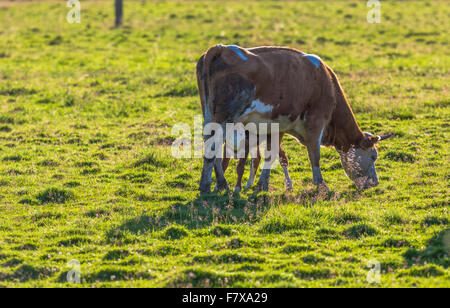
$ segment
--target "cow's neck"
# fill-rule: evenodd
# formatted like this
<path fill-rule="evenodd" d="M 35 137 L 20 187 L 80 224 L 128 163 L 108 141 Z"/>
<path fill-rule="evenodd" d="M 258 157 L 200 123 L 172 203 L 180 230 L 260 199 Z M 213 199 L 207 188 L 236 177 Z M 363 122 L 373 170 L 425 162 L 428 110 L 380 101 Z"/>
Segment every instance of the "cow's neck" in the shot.
<path fill-rule="evenodd" d="M 363 133 L 359 127 L 345 95 L 336 78 L 335 80 L 336 96 L 336 107 L 333 113 L 332 118 L 327 128 L 326 135 L 324 139 L 324 144 L 333 146 L 338 150 L 346 152 L 354 145 L 358 145 L 362 138 L 364 138 Z"/>

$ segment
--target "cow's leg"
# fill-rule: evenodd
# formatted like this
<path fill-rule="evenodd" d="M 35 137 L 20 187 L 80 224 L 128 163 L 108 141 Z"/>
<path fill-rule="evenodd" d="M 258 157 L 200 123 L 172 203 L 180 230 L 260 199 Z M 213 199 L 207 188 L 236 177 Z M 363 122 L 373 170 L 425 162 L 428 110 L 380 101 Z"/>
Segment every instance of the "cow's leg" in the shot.
<path fill-rule="evenodd" d="M 237 193 L 241 191 L 241 184 L 243 175 L 245 168 L 246 158 L 243 158 L 239 159 L 236 169 L 237 175 L 237 181 L 234 192 L 235 191 Z"/>
<path fill-rule="evenodd" d="M 245 164 L 247 160 L 248 155 L 248 151 L 245 152 L 245 157 L 239 159 L 236 169 L 237 175 L 237 181 L 234 192 L 239 192 L 241 191 L 242 179 L 244 172 L 245 168 Z"/>
<path fill-rule="evenodd" d="M 220 158 L 216 157 L 214 164 L 214 169 L 216 176 L 217 190 L 219 191 L 224 190 L 228 190 L 229 188 L 226 180 L 224 176 L 224 171 L 222 168 L 222 158 Z M 223 140 L 222 147 L 224 143 L 226 147 L 226 144 L 224 141 L 226 140 L 226 131 L 223 123 L 222 128 L 222 132 L 224 132 L 223 136 Z M 221 156 L 228 157 L 227 153 L 223 153 L 223 155 Z M 222 148 L 224 149 L 227 147 Z"/>
<path fill-rule="evenodd" d="M 212 172 L 214 167 L 215 158 L 208 158 L 204 157 L 203 162 L 203 168 L 200 182 L 200 186 L 199 191 L 200 189 L 201 194 L 208 193 L 210 193 Z"/>
<path fill-rule="evenodd" d="M 250 175 L 247 183 L 245 189 L 248 189 L 253 185 L 257 171 L 258 170 L 261 159 L 261 156 L 260 151 L 258 146 L 257 148 L 257 156 L 256 158 L 252 158 L 251 160 Z"/>
<path fill-rule="evenodd" d="M 222 159 L 220 158 L 215 158 L 214 165 L 214 169 L 216 176 L 216 183 L 217 191 L 225 190 L 229 190 L 227 182 L 224 176 L 224 172 L 222 168 Z"/>
<path fill-rule="evenodd" d="M 230 160 L 230 158 L 226 157 L 225 156 L 222 160 L 222 167 L 223 173 L 225 173 L 228 167 Z"/>
<path fill-rule="evenodd" d="M 224 144 L 223 150 L 222 167 L 223 174 L 224 174 L 228 167 L 229 163 L 231 159 L 226 153 L 226 144 Z M 217 181 L 214 190 L 214 191 L 218 191 L 218 184 Z"/>
<path fill-rule="evenodd" d="M 325 127 L 325 120 L 319 119 L 315 119 L 310 115 L 311 120 L 305 124 L 307 134 L 305 139 L 309 157 L 311 164 L 313 174 L 313 178 L 314 184 L 319 185 L 323 184 L 323 179 L 320 168 L 320 148 Z"/>
<path fill-rule="evenodd" d="M 320 168 L 320 149 L 317 148 L 321 147 L 316 144 L 315 146 L 314 144 L 310 147 L 308 147 L 308 153 L 312 168 L 314 184 L 319 185 L 323 183 L 323 179 Z"/>
<path fill-rule="evenodd" d="M 264 166 L 264 167 L 257 184 L 259 188 L 260 189 L 266 191 L 269 189 L 269 184 L 271 168 L 275 160 L 276 159 L 272 157 L 268 157 L 269 153 L 267 151 L 266 154 Z M 272 156 L 273 155 L 271 147 L 272 147 L 271 140 L 271 138 L 270 134 L 267 138 L 266 145 L 266 150 L 270 150 L 270 156 Z M 278 154 L 279 152 L 280 151 L 275 152 Z M 276 145 L 279 146 L 279 143 Z"/>
<path fill-rule="evenodd" d="M 249 152 L 249 139 L 247 134 L 245 141 L 244 156 L 245 157 L 240 157 L 238 163 L 236 167 L 237 178 L 237 182 L 235 188 L 235 193 L 239 193 L 241 191 L 241 187 L 242 179 L 245 168 L 245 164 L 247 160 Z"/>
<path fill-rule="evenodd" d="M 288 190 L 292 190 L 293 187 L 291 179 L 289 175 L 288 166 L 288 160 L 287 156 L 285 152 L 281 147 L 281 144 L 280 145 L 279 157 L 280 163 L 284 171 L 285 179 L 285 188 Z M 280 137 L 280 142 L 281 142 L 281 138 Z"/>
<path fill-rule="evenodd" d="M 201 194 L 206 193 L 210 193 L 211 186 L 212 170 L 214 169 L 216 176 L 216 182 L 217 182 L 216 186 L 218 191 L 225 189 L 228 189 L 228 185 L 224 176 L 222 165 L 222 159 L 217 157 L 208 158 L 204 156 L 203 164 L 203 168 L 200 183 L 200 190 Z M 213 151 L 214 149 L 214 143 L 213 145 Z"/>
<path fill-rule="evenodd" d="M 280 133 L 279 136 L 279 160 L 284 172 L 285 178 L 285 188 L 288 190 L 292 190 L 293 185 L 289 174 L 288 167 L 288 159 L 286 154 L 284 150 L 281 146 L 282 139 L 284 135 L 284 133 Z"/>
<path fill-rule="evenodd" d="M 273 162 L 271 159 L 267 159 L 266 157 L 265 161 L 263 171 L 262 171 L 257 184 L 259 189 L 266 191 L 268 190 L 269 186 L 270 173 Z"/>

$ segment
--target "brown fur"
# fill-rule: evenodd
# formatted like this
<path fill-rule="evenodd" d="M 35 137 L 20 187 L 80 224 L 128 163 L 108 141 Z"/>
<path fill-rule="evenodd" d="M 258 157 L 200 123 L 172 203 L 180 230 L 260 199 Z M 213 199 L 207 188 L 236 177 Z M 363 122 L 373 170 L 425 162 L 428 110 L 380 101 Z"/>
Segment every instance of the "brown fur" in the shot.
<path fill-rule="evenodd" d="M 196 67 L 203 112 L 205 116 L 205 104 L 209 104 L 211 120 L 218 123 L 233 122 L 251 122 L 256 119 L 260 122 L 275 122 L 280 124 L 281 132 L 292 135 L 308 148 L 308 153 L 314 173 L 314 181 L 318 184 L 323 183 L 319 165 L 320 155 L 320 145 L 334 146 L 338 151 L 347 152 L 352 146 L 370 150 L 380 138 L 376 136 L 365 136 L 359 127 L 335 73 L 327 64 L 321 60 L 317 68 L 301 51 L 284 47 L 229 48 L 226 46 L 219 45 L 211 47 L 202 57 Z M 258 100 L 266 106 L 272 106 L 272 110 L 263 114 L 255 112 L 244 113 L 253 100 Z M 208 186 L 202 174 L 201 191 Z M 232 99 L 237 93 L 243 93 L 239 99 Z M 220 173 L 217 180 L 223 182 Z"/>

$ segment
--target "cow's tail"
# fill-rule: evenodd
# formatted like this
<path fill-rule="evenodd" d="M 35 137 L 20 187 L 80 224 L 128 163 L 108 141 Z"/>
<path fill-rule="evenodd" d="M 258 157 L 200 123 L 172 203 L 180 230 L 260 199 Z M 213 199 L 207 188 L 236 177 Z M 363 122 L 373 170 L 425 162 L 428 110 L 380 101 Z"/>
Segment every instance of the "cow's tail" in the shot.
<path fill-rule="evenodd" d="M 210 86 L 210 73 L 211 63 L 218 57 L 219 57 L 223 50 L 219 44 L 208 49 L 202 56 L 199 60 L 197 64 L 197 84 L 201 101 L 203 117 L 205 121 L 211 121 L 210 114 L 211 111 L 210 106 L 211 91 Z"/>
<path fill-rule="evenodd" d="M 203 72 L 204 70 L 204 55 L 202 55 L 197 64 L 196 74 L 197 80 L 197 85 L 201 103 L 203 118 L 205 114 L 204 110 L 205 108 L 205 103 L 207 98 L 206 89 L 206 81 L 204 77 L 205 77 Z"/>
<path fill-rule="evenodd" d="M 210 104 L 210 100 L 212 95 L 211 80 L 210 75 L 211 69 L 211 65 L 214 60 L 220 56 L 223 51 L 222 45 L 217 45 L 209 48 L 200 60 L 197 66 L 197 71 L 198 85 L 202 102 L 203 115 L 205 120 L 210 120 L 205 113 L 208 109 L 211 113 Z"/>
<path fill-rule="evenodd" d="M 204 61 L 204 75 L 209 82 L 210 79 L 210 75 L 209 77 L 210 71 L 211 63 L 217 58 L 220 56 L 224 49 L 221 45 L 217 45 L 211 47 L 206 51 Z"/>

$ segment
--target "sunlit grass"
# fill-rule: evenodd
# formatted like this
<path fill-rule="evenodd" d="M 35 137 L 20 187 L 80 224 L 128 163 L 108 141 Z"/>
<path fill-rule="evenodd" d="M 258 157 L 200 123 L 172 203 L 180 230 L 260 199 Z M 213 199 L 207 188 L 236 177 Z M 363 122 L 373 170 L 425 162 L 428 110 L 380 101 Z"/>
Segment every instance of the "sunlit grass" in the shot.
<path fill-rule="evenodd" d="M 449 6 L 440 1 L 382 2 L 382 23 L 366 23 L 366 2 L 212 2 L 163 2 L 125 1 L 125 24 L 119 29 L 113 28 L 113 3 L 82 1 L 82 23 L 67 24 L 65 2 L 8 3 L 0 6 L 0 286 L 66 286 L 67 262 L 74 259 L 80 261 L 82 286 L 306 287 L 325 286 L 363 287 L 374 286 L 449 286 L 448 230 L 449 174 L 449 57 L 448 50 Z M 255 193 L 252 188 L 238 196 L 226 193 L 200 197 L 197 190 L 202 165 L 199 159 L 175 159 L 170 155 L 171 127 L 180 121 L 193 125 L 194 115 L 202 114 L 195 79 L 195 62 L 209 46 L 218 43 L 246 46 L 287 45 L 321 56 L 337 72 L 362 129 L 374 133 L 394 132 L 396 136 L 379 144 L 378 174 L 380 186 L 360 193 L 342 171 L 337 153 L 332 149 L 323 149 L 321 163 L 325 180 L 330 188 L 329 196 L 319 196 L 314 186 L 306 149 L 288 136 L 283 144 L 289 158 L 294 191 L 285 194 L 282 168 L 273 170 L 269 193 Z M 373 258 L 381 263 L 381 285 L 367 284 L 367 262 Z M 232 186 L 236 180 L 233 164 L 225 175 Z"/>

